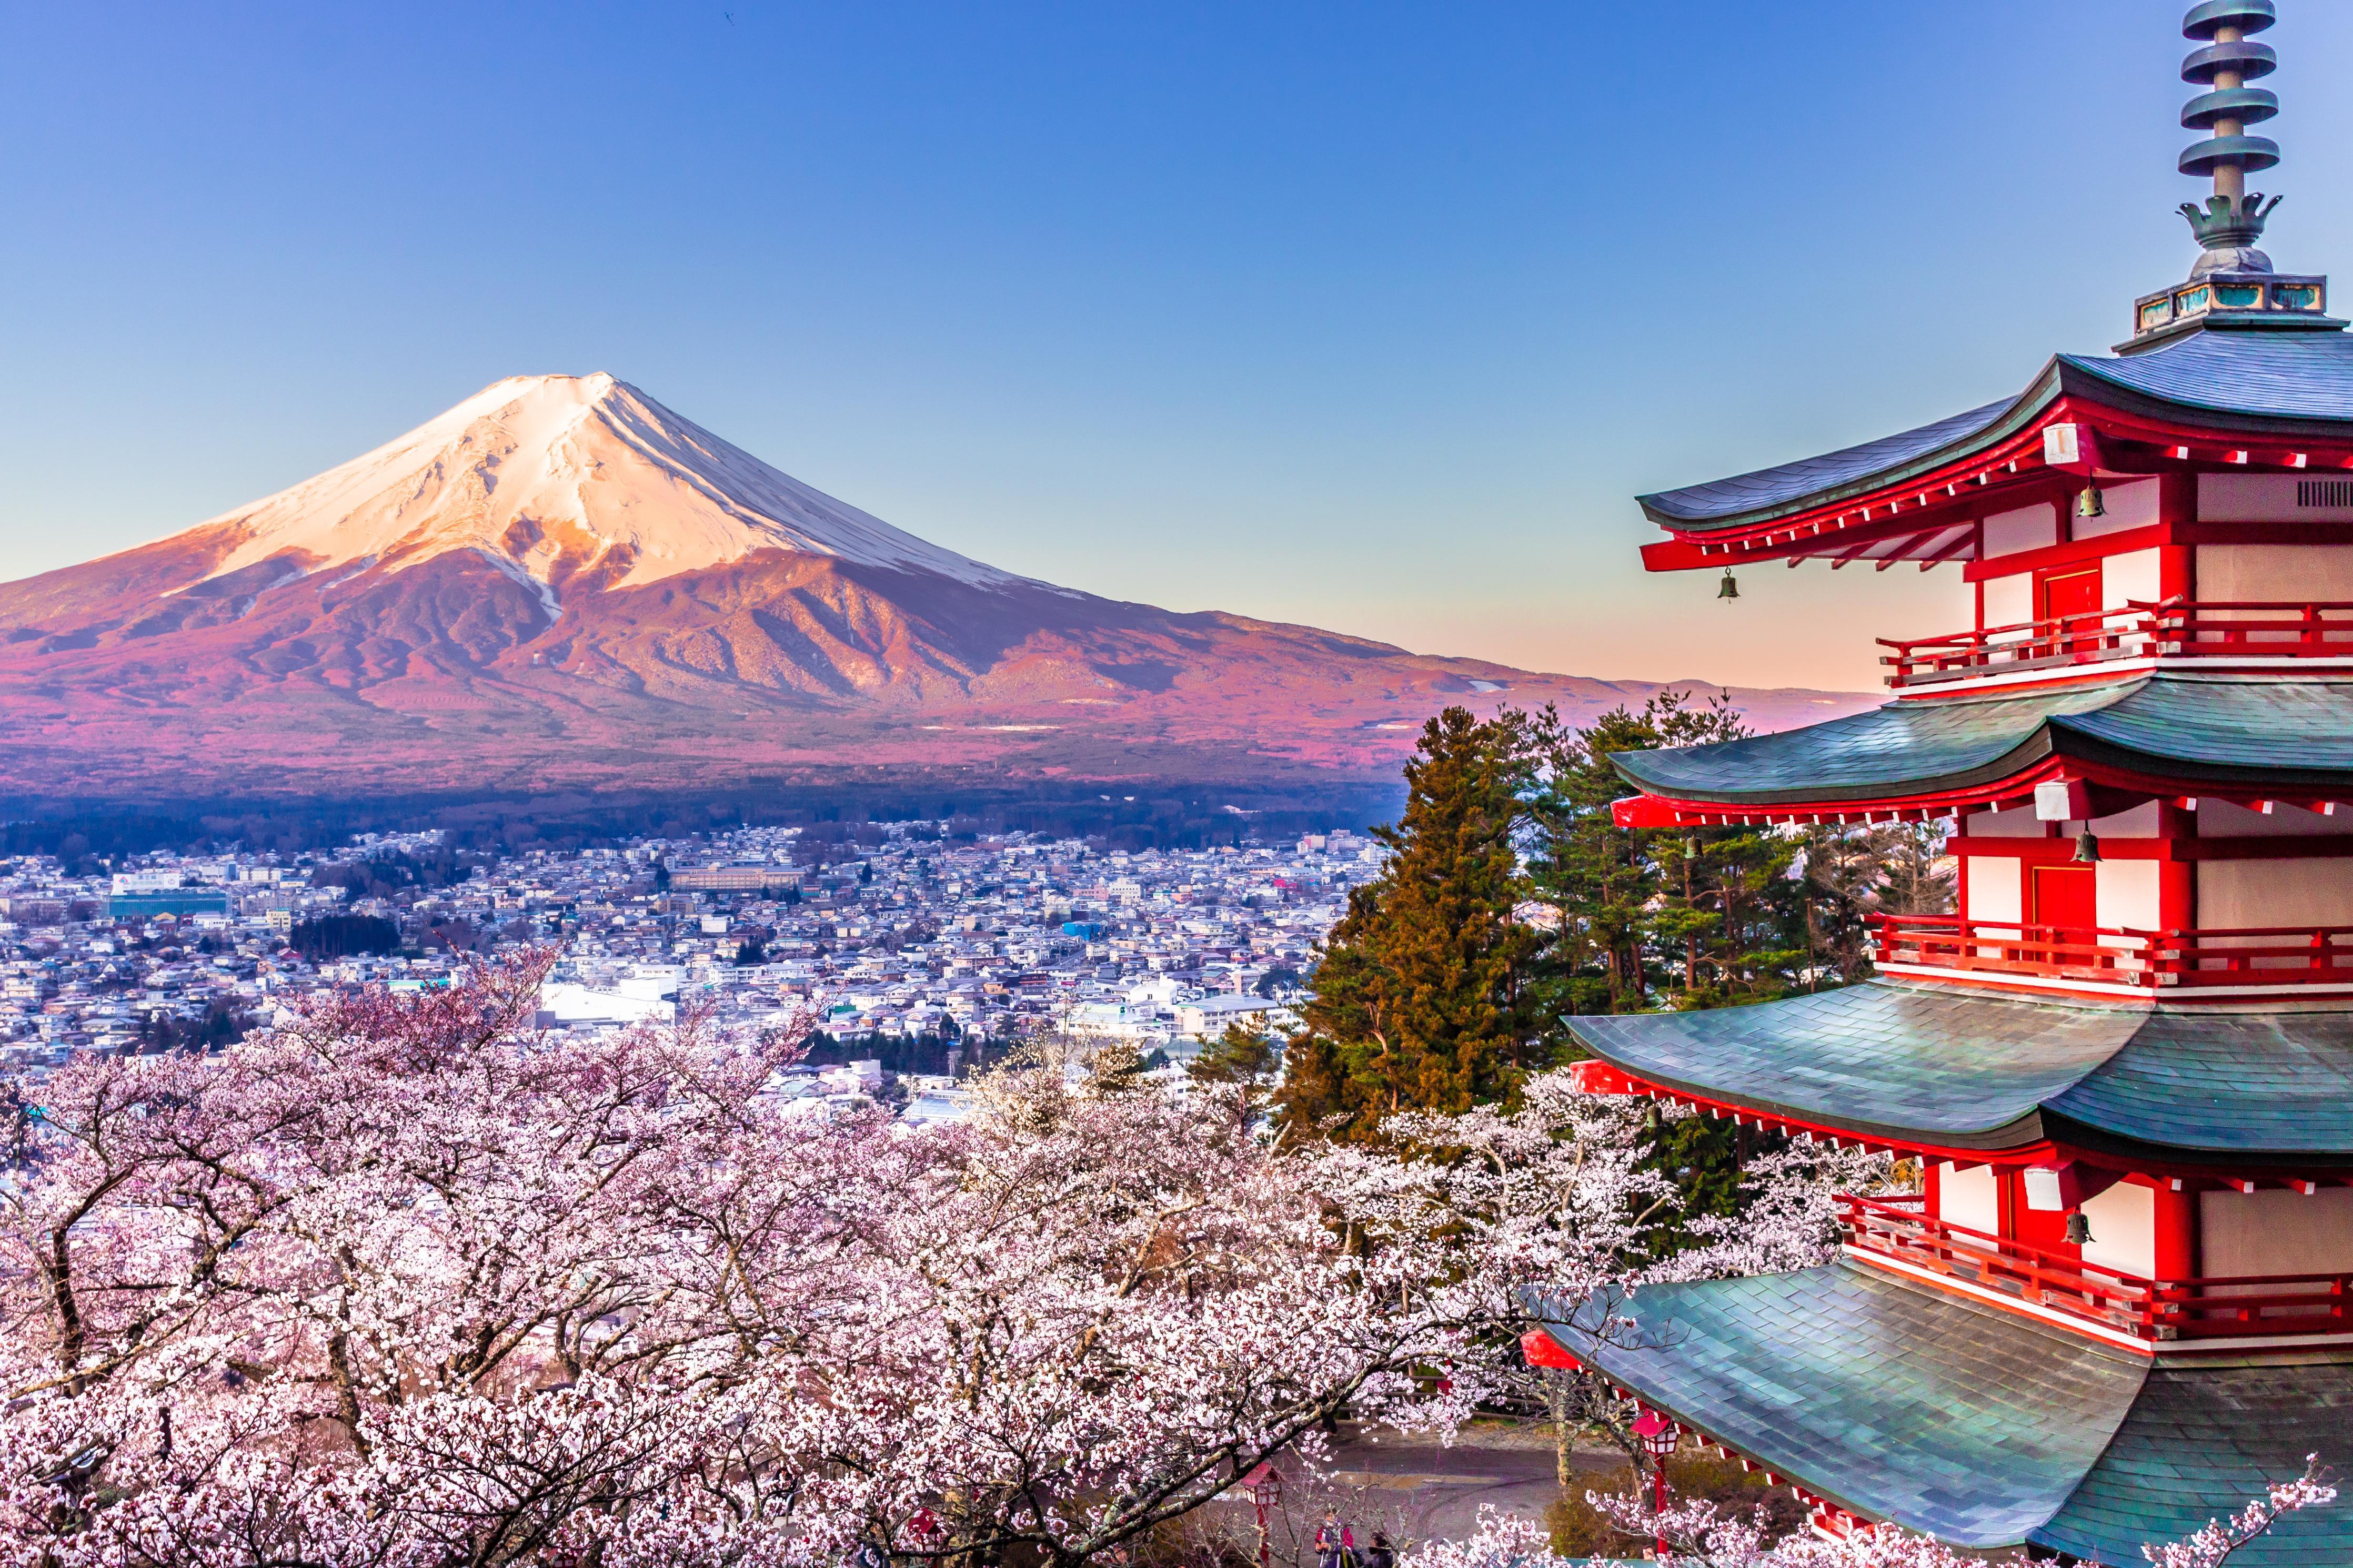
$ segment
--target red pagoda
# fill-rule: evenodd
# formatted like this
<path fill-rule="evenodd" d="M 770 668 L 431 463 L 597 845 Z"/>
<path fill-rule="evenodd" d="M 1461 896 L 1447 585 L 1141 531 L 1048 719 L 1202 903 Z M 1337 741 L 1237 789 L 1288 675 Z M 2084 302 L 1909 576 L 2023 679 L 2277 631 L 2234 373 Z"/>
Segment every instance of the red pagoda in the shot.
<path fill-rule="evenodd" d="M 1884 917 L 1873 983 L 1724 1012 L 1573 1019 L 1590 1086 L 1922 1162 L 1926 1192 L 1906 1200 L 1847 1199 L 1841 1257 L 1806 1272 L 1644 1289 L 1636 1344 L 1578 1349 L 1591 1368 L 1688 1433 L 1796 1489 L 1826 1531 L 1887 1520 L 1989 1554 L 2126 1564 L 2303 1469 L 2307 1453 L 2353 1465 L 2353 339 L 2327 311 L 2326 278 L 2279 273 L 2256 245 L 2274 202 L 2245 188 L 2278 149 L 2246 129 L 2272 116 L 2272 0 L 2209 0 L 2188 12 L 2185 126 L 2208 133 L 2179 159 L 2213 194 L 2184 210 L 2204 250 L 2186 281 L 2141 298 L 2113 355 L 2057 355 L 2020 395 L 1868 445 L 1641 500 L 1667 537 L 1643 549 L 1651 570 L 1725 570 L 1776 561 L 1957 567 L 1974 588 L 1974 625 L 1883 641 L 1894 700 L 1875 710 L 1790 732 L 1615 759 L 1638 793 L 1617 808 L 1629 826 L 1943 821 L 1960 868 L 1957 914 Z M 2242 1554 L 2249 1564 L 2353 1563 L 2353 1509 L 2300 1513 Z"/>

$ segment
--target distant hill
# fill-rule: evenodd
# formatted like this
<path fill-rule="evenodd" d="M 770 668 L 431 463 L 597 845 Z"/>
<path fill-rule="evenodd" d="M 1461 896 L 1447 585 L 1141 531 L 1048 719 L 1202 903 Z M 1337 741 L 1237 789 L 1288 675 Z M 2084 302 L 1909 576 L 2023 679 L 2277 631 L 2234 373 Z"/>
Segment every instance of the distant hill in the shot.
<path fill-rule="evenodd" d="M 137 549 L 0 586 L 0 793 L 322 794 L 594 786 L 702 787 L 751 777 L 807 781 L 914 768 L 1043 780 L 1392 773 L 1425 717 L 1445 705 L 1556 704 L 1576 719 L 1648 698 L 1662 683 L 1595 680 L 1430 656 L 1309 627 L 1113 601 L 1013 574 L 934 545 L 797 481 L 607 374 L 506 379 L 385 446 L 269 498 Z M 1871 706 L 1877 699 L 1852 693 L 1735 689 L 1731 695 L 1759 728 L 1781 728 Z"/>

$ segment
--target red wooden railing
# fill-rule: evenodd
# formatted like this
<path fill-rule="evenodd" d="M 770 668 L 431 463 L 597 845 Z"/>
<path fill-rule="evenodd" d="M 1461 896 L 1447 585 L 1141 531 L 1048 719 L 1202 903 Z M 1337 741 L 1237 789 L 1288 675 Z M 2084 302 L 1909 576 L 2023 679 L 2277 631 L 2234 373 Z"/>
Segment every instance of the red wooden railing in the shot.
<path fill-rule="evenodd" d="M 2068 928 L 1926 915 L 1876 916 L 1877 963 L 1996 975 L 2012 975 L 2146 988 L 2172 987 L 2353 985 L 2353 926 L 2155 930 L 2126 928 Z"/>
<path fill-rule="evenodd" d="M 2353 1273 L 2213 1278 L 2155 1280 L 2085 1262 L 2066 1252 L 2000 1237 L 1924 1214 L 1916 1198 L 1905 1205 L 1844 1194 L 1840 1197 L 1843 1238 L 1848 1247 L 1978 1285 L 2150 1341 L 2353 1332 Z"/>
<path fill-rule="evenodd" d="M 2195 601 L 2168 599 L 1923 638 L 1876 640 L 1894 652 L 1880 661 L 1894 668 L 1886 682 L 1895 688 L 1963 679 L 1976 675 L 2097 663 L 2133 658 L 2295 658 L 2353 657 L 2353 602 Z"/>

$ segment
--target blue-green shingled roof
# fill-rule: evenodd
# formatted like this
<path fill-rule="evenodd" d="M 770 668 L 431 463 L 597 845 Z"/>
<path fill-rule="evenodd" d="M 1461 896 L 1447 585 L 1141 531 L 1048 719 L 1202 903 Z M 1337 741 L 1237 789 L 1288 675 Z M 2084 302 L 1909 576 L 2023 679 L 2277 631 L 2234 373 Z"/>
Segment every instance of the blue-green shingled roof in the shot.
<path fill-rule="evenodd" d="M 2150 412 L 2177 412 L 2222 431 L 2323 434 L 2353 420 L 2353 336 L 2335 331 L 2279 332 L 2204 330 L 2146 353 L 2124 356 L 2056 355 L 2023 394 L 1862 445 L 1718 480 L 1640 497 L 1640 503 L 1651 520 L 1686 533 L 1747 526 L 1853 494 L 1864 493 L 1960 458 L 1973 448 L 2020 431 L 2056 398 L 2069 394 Z"/>
<path fill-rule="evenodd" d="M 2146 768 L 2188 782 L 2255 782 L 2281 788 L 2335 788 L 2353 782 L 2353 682 L 2310 679 L 2254 680 L 2160 675 L 2105 684 L 1999 695 L 1908 700 L 1800 729 L 1700 747 L 1613 753 L 1617 770 L 1645 792 L 1683 800 L 1758 805 L 1882 799 L 1968 787 L 2012 776 L 2053 754 Z"/>
<path fill-rule="evenodd" d="M 2030 1544 L 2116 1564 L 2140 1562 L 2142 1542 L 2177 1538 L 2303 1470 L 2306 1453 L 2353 1453 L 2353 1363 L 2317 1357 L 2263 1364 L 2157 1362 L 1847 1262 L 1795 1273 L 1645 1288 L 1634 1297 L 1631 1344 L 1597 1344 L 1571 1331 L 1559 1336 L 1575 1354 L 1684 1422 L 1847 1510 L 1981 1551 Z M 2353 1563 L 2353 1508 L 2299 1513 L 2242 1554 L 2248 1568 Z"/>
<path fill-rule="evenodd" d="M 1880 980 L 1811 996 L 1717 1011 L 1568 1018 L 1571 1032 L 1595 1055 L 1644 1080 L 1700 1097 L 1894 1141 L 1987 1150 L 2024 1146 L 2044 1139 L 2288 1165 L 2353 1158 L 2353 1012 L 2290 1007 L 2176 1010 L 2077 1005 Z"/>

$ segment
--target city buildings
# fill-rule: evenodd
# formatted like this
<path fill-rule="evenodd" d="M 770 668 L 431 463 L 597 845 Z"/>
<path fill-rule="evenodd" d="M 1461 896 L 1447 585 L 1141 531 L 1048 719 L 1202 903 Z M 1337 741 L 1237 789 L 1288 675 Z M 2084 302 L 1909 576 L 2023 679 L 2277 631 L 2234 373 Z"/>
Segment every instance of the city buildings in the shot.
<path fill-rule="evenodd" d="M 73 875 L 50 858 L 0 862 L 0 1065 L 43 1067 L 78 1049 L 123 1051 L 229 1037 L 324 990 L 375 983 L 404 990 L 442 984 L 474 954 L 550 942 L 561 948 L 536 1021 L 546 1029 L 608 1029 L 706 1008 L 720 1026 L 756 1030 L 813 1024 L 834 1040 L 933 1041 L 967 1067 L 983 1049 L 1039 1029 L 1120 1040 L 1179 1059 L 1232 1021 L 1277 1026 L 1351 887 L 1378 873 L 1374 847 L 1346 833 L 1277 847 L 1117 852 L 1021 835 L 944 840 L 938 823 L 861 825 L 853 837 L 813 842 L 797 828 L 752 828 L 714 837 L 522 855 L 488 864 L 452 860 L 436 835 L 366 836 L 332 853 L 291 858 L 154 855 Z"/>

